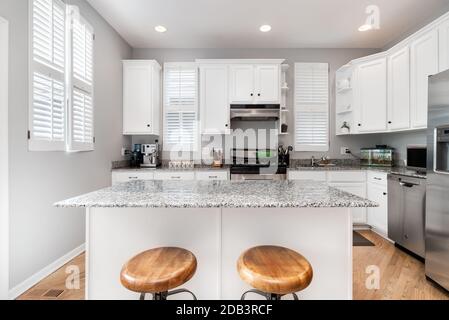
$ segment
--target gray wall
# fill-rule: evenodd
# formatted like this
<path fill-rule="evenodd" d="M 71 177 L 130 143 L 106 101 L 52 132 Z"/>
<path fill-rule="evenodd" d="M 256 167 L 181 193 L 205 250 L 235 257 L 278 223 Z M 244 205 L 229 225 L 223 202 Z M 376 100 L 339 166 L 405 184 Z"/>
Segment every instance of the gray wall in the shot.
<path fill-rule="evenodd" d="M 313 155 L 320 157 L 323 155 L 328 155 L 333 158 L 350 158 L 350 156 L 344 156 L 340 155 L 340 151 L 341 147 L 348 147 L 354 152 L 358 152 L 360 148 L 376 144 L 376 138 L 371 136 L 363 136 L 339 137 L 335 136 L 335 71 L 339 68 L 353 59 L 369 55 L 380 51 L 375 49 L 133 49 L 133 58 L 138 59 L 154 59 L 158 61 L 162 64 L 166 62 L 193 61 L 196 59 L 208 59 L 271 58 L 284 58 L 291 67 L 288 73 L 288 82 L 291 88 L 294 84 L 294 62 L 322 62 L 329 63 L 331 71 L 330 78 L 331 94 L 331 98 L 330 102 L 331 106 L 331 121 L 330 125 L 331 129 L 331 138 L 330 151 L 326 153 L 311 153 L 307 152 L 295 153 L 293 158 L 309 158 Z M 281 142 L 285 145 L 293 145 L 294 143 L 292 134 L 281 138 Z M 291 108 L 293 107 L 293 90 L 289 90 L 287 105 Z M 293 113 L 290 113 L 289 126 L 291 133 L 294 125 Z"/>
<path fill-rule="evenodd" d="M 132 48 L 83 0 L 68 1 L 79 6 L 82 13 L 95 29 L 96 36 L 95 47 L 95 120 L 96 144 L 94 152 L 69 154 L 62 152 L 28 152 L 27 133 L 28 125 L 28 0 L 0 0 L 0 15 L 10 21 L 10 86 L 9 90 L 10 186 L 10 288 L 14 287 L 67 253 L 83 244 L 85 240 L 85 216 L 83 210 L 56 209 L 52 206 L 54 202 L 110 185 L 110 176 L 111 160 L 120 159 L 121 145 L 127 145 L 131 142 L 122 136 L 122 74 L 121 59 L 131 58 Z"/>

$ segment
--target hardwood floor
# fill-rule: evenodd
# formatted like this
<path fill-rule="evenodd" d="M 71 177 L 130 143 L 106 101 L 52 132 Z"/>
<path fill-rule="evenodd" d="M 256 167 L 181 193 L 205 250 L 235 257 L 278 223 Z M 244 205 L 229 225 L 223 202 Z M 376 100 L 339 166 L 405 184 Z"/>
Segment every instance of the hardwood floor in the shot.
<path fill-rule="evenodd" d="M 423 263 L 398 249 L 392 244 L 371 231 L 361 231 L 360 233 L 375 244 L 375 247 L 354 247 L 354 300 L 449 300 L 449 294 L 425 278 L 424 267 Z M 65 285 L 66 275 L 66 265 L 19 297 L 19 300 L 84 300 L 84 265 L 85 255 L 80 255 L 67 265 L 79 266 L 81 285 L 79 290 L 68 290 Z M 378 290 L 368 290 L 365 284 L 367 279 L 370 275 L 366 273 L 366 269 L 371 266 L 377 266 L 380 273 L 380 285 Z M 61 293 L 56 297 L 46 297 L 46 295 Z"/>
<path fill-rule="evenodd" d="M 82 254 L 55 272 L 19 297 L 17 300 L 84 300 L 85 296 L 85 254 Z M 66 288 L 66 280 L 68 275 L 66 272 L 68 266 L 75 266 L 79 268 L 80 273 L 79 275 L 80 285 L 79 289 L 72 289 L 70 290 Z"/>
<path fill-rule="evenodd" d="M 392 244 L 376 234 L 370 231 L 360 231 L 361 234 L 376 245 L 375 247 L 354 247 L 354 268 L 353 272 L 354 280 L 354 290 L 353 292 L 355 300 L 449 300 L 449 294 L 432 283 L 426 280 L 424 268 L 424 264 L 420 261 L 414 258 L 397 248 Z M 380 273 L 380 288 L 377 290 L 368 290 L 365 285 L 368 275 L 365 270 L 370 266 L 378 266 Z"/>

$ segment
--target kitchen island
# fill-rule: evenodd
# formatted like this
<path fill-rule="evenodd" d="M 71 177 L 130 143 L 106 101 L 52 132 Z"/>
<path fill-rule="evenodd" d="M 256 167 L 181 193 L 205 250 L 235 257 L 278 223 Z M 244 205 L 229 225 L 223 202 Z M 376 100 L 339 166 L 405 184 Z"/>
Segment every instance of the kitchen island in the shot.
<path fill-rule="evenodd" d="M 167 246 L 181 247 L 191 251 L 197 256 L 198 266 L 196 274 L 185 286 L 196 294 L 199 299 L 239 299 L 242 293 L 249 288 L 239 277 L 236 270 L 237 259 L 243 251 L 257 245 L 275 245 L 287 247 L 299 252 L 309 260 L 314 270 L 314 279 L 309 288 L 298 294 L 303 299 L 352 299 L 352 227 L 351 208 L 377 206 L 373 202 L 330 187 L 323 183 L 308 181 L 249 181 L 245 182 L 225 181 L 208 182 L 200 181 L 133 181 L 57 203 L 58 207 L 86 207 L 86 299 L 138 299 L 138 294 L 128 291 L 121 286 L 119 279 L 121 267 L 129 259 L 138 253 L 154 247 Z M 179 295 L 179 299 L 190 297 Z"/>

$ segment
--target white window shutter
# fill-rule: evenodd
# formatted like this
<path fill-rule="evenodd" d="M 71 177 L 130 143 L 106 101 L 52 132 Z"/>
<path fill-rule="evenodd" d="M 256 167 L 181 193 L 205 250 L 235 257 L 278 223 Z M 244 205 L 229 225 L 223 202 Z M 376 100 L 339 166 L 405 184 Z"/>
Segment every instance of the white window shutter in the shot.
<path fill-rule="evenodd" d="M 198 137 L 198 69 L 196 64 L 192 63 L 170 63 L 164 65 L 164 149 L 170 151 L 196 151 L 198 148 L 199 135 Z"/>
<path fill-rule="evenodd" d="M 327 63 L 295 63 L 295 151 L 306 151 L 325 152 L 329 151 L 329 67 Z"/>
<path fill-rule="evenodd" d="M 69 10 L 71 18 L 71 60 L 70 103 L 69 126 L 70 130 L 69 145 L 68 147 L 69 151 L 89 151 L 94 150 L 94 103 L 93 70 L 94 34 L 93 29 L 79 13 L 77 7 L 70 7 Z"/>
<path fill-rule="evenodd" d="M 66 37 L 65 16 L 65 4 L 59 0 L 33 0 L 31 9 L 31 43 L 32 47 L 30 59 L 30 100 L 29 123 L 29 150 L 34 151 L 54 151 L 65 150 L 66 132 L 65 127 L 66 117 L 65 52 Z"/>

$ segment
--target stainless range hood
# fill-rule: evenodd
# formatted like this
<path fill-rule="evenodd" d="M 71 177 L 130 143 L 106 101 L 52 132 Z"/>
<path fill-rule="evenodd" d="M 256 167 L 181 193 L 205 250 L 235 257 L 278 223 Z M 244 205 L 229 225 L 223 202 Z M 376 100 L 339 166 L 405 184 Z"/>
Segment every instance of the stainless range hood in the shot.
<path fill-rule="evenodd" d="M 231 105 L 231 120 L 238 121 L 278 121 L 280 117 L 280 105 Z"/>

